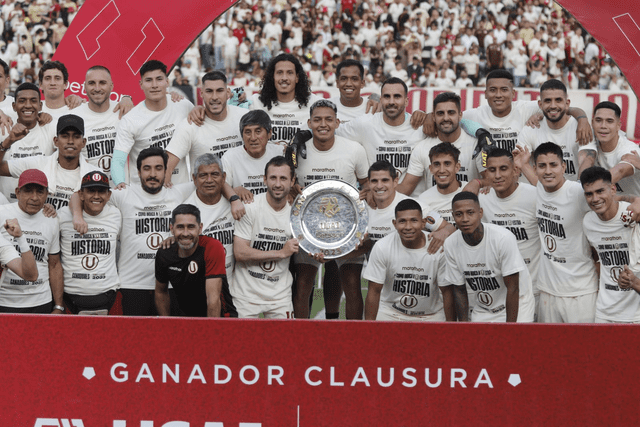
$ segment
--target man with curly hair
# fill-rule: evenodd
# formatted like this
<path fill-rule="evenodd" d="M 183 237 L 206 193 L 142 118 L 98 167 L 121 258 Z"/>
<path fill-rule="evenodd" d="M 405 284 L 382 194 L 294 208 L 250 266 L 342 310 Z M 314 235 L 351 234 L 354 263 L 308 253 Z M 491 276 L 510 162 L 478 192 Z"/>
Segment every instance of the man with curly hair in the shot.
<path fill-rule="evenodd" d="M 271 141 L 284 141 L 289 142 L 294 135 L 301 129 L 308 130 L 307 123 L 310 117 L 309 107 L 316 101 L 322 98 L 311 93 L 309 82 L 306 74 L 297 58 L 290 54 L 284 53 L 277 56 L 269 63 L 263 78 L 261 91 L 253 95 L 251 109 L 260 109 L 266 111 L 272 120 L 272 132 Z"/>

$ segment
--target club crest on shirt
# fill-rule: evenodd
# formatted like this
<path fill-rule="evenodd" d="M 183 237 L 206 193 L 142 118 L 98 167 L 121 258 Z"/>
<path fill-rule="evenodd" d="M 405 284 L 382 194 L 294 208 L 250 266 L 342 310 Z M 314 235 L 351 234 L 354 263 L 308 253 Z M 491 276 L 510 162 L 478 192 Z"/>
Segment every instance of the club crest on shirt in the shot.
<path fill-rule="evenodd" d="M 319 211 L 323 213 L 326 217 L 331 218 L 335 216 L 340 210 L 338 203 L 337 197 L 323 197 L 320 201 Z"/>
<path fill-rule="evenodd" d="M 82 258 L 81 263 L 82 267 L 86 270 L 94 270 L 98 265 L 99 261 L 98 257 L 94 254 L 87 254 Z"/>
<path fill-rule="evenodd" d="M 188 268 L 188 272 L 191 274 L 193 274 L 197 273 L 198 269 L 198 265 L 195 260 L 194 262 L 193 259 L 189 264 Z"/>

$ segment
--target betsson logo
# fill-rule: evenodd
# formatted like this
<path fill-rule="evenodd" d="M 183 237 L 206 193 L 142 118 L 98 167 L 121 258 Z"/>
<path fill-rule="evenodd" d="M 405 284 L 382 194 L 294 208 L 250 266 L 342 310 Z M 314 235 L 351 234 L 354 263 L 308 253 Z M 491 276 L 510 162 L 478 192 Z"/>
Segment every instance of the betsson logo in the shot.
<path fill-rule="evenodd" d="M 85 427 L 84 422 L 80 419 L 67 419 L 45 418 L 37 418 L 34 427 Z M 189 422 L 181 421 L 170 421 L 163 424 L 154 424 L 154 421 L 143 420 L 139 422 L 139 427 L 199 427 L 201 424 L 190 424 Z M 114 420 L 112 426 L 113 427 L 138 427 L 137 423 L 127 424 L 127 421 L 121 420 Z M 204 427 L 225 427 L 224 422 L 204 422 Z M 262 423 L 252 423 L 240 422 L 237 427 L 262 427 Z M 227 424 L 227 427 L 231 426 L 231 424 Z M 86 427 L 91 427 L 88 424 Z"/>

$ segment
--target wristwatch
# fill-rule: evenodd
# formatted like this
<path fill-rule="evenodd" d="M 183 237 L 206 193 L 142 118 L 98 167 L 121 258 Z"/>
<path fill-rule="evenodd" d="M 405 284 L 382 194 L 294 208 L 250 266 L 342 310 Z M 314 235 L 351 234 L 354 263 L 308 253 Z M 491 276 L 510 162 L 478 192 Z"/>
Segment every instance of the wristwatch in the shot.
<path fill-rule="evenodd" d="M 61 312 L 65 312 L 65 308 L 62 306 L 58 305 L 54 305 L 53 309 L 56 310 L 60 310 Z"/>
<path fill-rule="evenodd" d="M 231 203 L 237 200 L 240 200 L 240 198 L 237 194 L 235 195 L 234 195 L 229 198 L 229 202 Z"/>

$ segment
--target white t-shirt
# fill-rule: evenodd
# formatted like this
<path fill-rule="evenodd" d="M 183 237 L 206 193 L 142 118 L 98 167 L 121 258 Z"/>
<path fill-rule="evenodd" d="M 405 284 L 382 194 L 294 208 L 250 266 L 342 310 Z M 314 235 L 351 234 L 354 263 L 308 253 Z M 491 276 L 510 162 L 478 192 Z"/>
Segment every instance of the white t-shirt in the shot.
<path fill-rule="evenodd" d="M 40 156 L 49 156 L 56 150 L 53 139 L 56 135 L 56 126 L 50 123 L 43 126 L 37 125 L 23 138 L 12 145 L 9 150 L 5 153 L 4 160 L 11 161 L 15 160 Z M 5 197 L 12 203 L 18 202 L 15 195 L 15 189 L 18 185 L 18 178 L 3 177 L 0 180 L 0 190 Z"/>
<path fill-rule="evenodd" d="M 473 137 L 462 131 L 460 136 L 452 145 L 460 150 L 459 161 L 461 165 L 459 172 L 456 175 L 456 180 L 469 182 L 480 177 L 480 171 L 484 171 L 482 164 L 482 158 L 480 155 L 473 159 L 473 153 L 477 142 L 477 138 Z M 427 138 L 415 146 L 411 155 L 407 172 L 415 176 L 422 177 L 427 189 L 435 186 L 435 179 L 429 170 L 430 163 L 429 151 L 435 146 L 443 142 L 437 138 Z"/>
<path fill-rule="evenodd" d="M 506 116 L 501 118 L 497 117 L 493 114 L 489 105 L 483 105 L 474 109 L 464 111 L 463 118 L 479 123 L 482 127 L 490 132 L 498 147 L 508 150 L 510 153 L 515 147 L 519 134 L 525 126 L 526 122 L 531 116 L 539 111 L 537 101 L 514 101 L 512 104 L 512 111 Z"/>
<path fill-rule="evenodd" d="M 85 137 L 87 140 L 85 148 L 83 148 L 82 153 L 90 164 L 98 167 L 102 170 L 110 177 L 111 160 L 115 144 L 116 132 L 117 127 L 120 121 L 119 116 L 119 112 L 112 112 L 118 103 L 109 100 L 109 109 L 102 113 L 98 113 L 91 110 L 88 103 L 84 103 L 73 112 L 83 118 L 85 127 Z"/>
<path fill-rule="evenodd" d="M 139 176 L 133 171 L 137 171 L 137 159 L 140 152 L 145 148 L 154 147 L 165 149 L 169 143 L 178 123 L 187 117 L 193 106 L 188 100 L 184 99 L 178 102 L 174 102 L 168 99 L 166 108 L 161 111 L 152 111 L 147 108 L 144 101 L 135 106 L 130 112 L 121 119 L 116 131 L 115 149 L 129 154 L 130 183 L 140 183 Z M 174 170 L 172 180 L 173 184 L 189 181 L 185 159 L 182 159 Z"/>
<path fill-rule="evenodd" d="M 228 150 L 243 145 L 243 140 L 239 128 L 239 124 L 241 117 L 249 111 L 246 109 L 229 105 L 227 107 L 227 117 L 221 121 L 215 121 L 206 116 L 202 126 L 197 126 L 194 124 L 189 124 L 186 118 L 179 123 L 173 136 L 170 142 L 167 146 L 166 150 L 180 159 L 185 159 L 188 153 L 189 156 L 192 174 L 194 172 L 193 168 L 196 158 L 208 152 L 221 158 Z"/>
<path fill-rule="evenodd" d="M 619 135 L 618 143 L 613 151 L 609 152 L 602 151 L 600 144 L 597 144 L 597 157 L 596 164 L 608 170 L 616 166 L 621 160 L 624 155 L 634 152 L 640 154 L 640 150 L 636 144 L 630 141 L 624 135 Z M 640 195 L 640 171 L 637 169 L 633 176 L 625 177 L 616 183 L 617 192 L 622 194 L 631 195 Z"/>
<path fill-rule="evenodd" d="M 195 205 L 200 211 L 203 229 L 201 234 L 216 239 L 221 242 L 225 250 L 225 265 L 228 283 L 231 283 L 235 264 L 235 260 L 233 250 L 233 243 L 235 224 L 231 211 L 230 203 L 222 196 L 219 202 L 213 205 L 206 204 L 199 199 L 195 191 L 182 203 Z"/>
<path fill-rule="evenodd" d="M 155 289 L 155 256 L 161 242 L 170 235 L 170 228 L 169 223 L 173 209 L 192 193 L 194 188 L 192 183 L 175 185 L 171 188 L 164 188 L 158 193 L 153 195 L 145 192 L 139 184 L 126 187 L 125 189 L 113 191 L 109 202 L 120 210 L 122 217 L 122 229 L 120 235 L 121 247 L 118 262 L 118 270 L 121 282 L 121 288 L 128 289 L 151 290 Z"/>
<path fill-rule="evenodd" d="M 442 218 L 450 223 L 455 225 L 455 223 L 452 212 L 452 201 L 455 195 L 461 192 L 467 183 L 468 182 L 460 182 L 459 188 L 450 194 L 441 194 L 438 190 L 437 186 L 433 186 L 419 196 L 418 199 L 421 203 L 427 204 L 433 208 Z"/>
<path fill-rule="evenodd" d="M 540 182 L 537 186 L 536 216 L 538 221 L 540 239 L 543 252 L 541 258 L 538 277 L 538 289 L 555 296 L 566 297 L 579 296 L 597 292 L 597 277 L 589 246 L 581 224 L 585 214 L 590 211 L 585 199 L 583 189 L 579 183 L 567 180 L 560 189 L 552 193 L 546 192 Z"/>
<path fill-rule="evenodd" d="M 72 214 L 68 207 L 63 208 L 58 211 L 58 217 L 60 232 L 61 261 L 64 273 L 64 289 L 66 293 L 77 295 L 96 295 L 119 288 L 120 283 L 116 263 L 116 246 L 122 223 L 120 211 L 112 205 L 105 205 L 103 211 L 96 216 L 92 216 L 83 211 L 83 217 L 89 227 L 87 233 L 81 235 L 74 230 Z"/>
<path fill-rule="evenodd" d="M 26 281 L 10 270 L 3 274 L 3 280 L 0 289 L 0 306 L 24 308 L 29 307 L 34 307 L 48 303 L 52 300 L 52 295 L 49 280 L 49 254 L 56 254 L 60 252 L 58 222 L 56 218 L 47 218 L 41 211 L 34 215 L 30 215 L 20 209 L 17 203 L 0 206 L 0 220 L 3 224 L 7 219 L 16 218 L 29 245 L 35 258 L 38 271 L 38 279 L 34 281 Z M 2 236 L 14 245 L 15 249 L 20 252 L 16 239 L 10 236 L 3 227 L 0 227 Z"/>
<path fill-rule="evenodd" d="M 230 290 L 233 297 L 238 297 L 259 304 L 272 301 L 283 301 L 291 299 L 293 280 L 288 268 L 290 260 L 288 258 L 278 261 L 254 262 L 237 262 L 232 283 Z M 291 207 L 288 203 L 279 211 L 275 211 L 269 204 L 266 198 L 266 194 L 259 194 L 254 199 L 253 203 L 245 205 L 246 213 L 241 220 L 236 222 L 235 235 L 250 242 L 251 248 L 267 251 L 282 249 L 288 240 L 293 237 L 290 225 L 290 215 Z"/>
<path fill-rule="evenodd" d="M 357 188 L 358 184 L 358 179 L 366 179 L 369 166 L 364 148 L 356 142 L 336 135 L 334 144 L 332 148 L 326 151 L 321 151 L 317 149 L 311 139 L 307 144 L 307 159 L 299 158 L 296 173 L 299 183 L 303 188 L 319 180 L 326 179 L 336 179 L 341 180 Z"/>
<path fill-rule="evenodd" d="M 344 125 L 350 121 L 355 119 L 366 114 L 367 100 L 363 99 L 363 103 L 356 107 L 348 107 L 343 105 L 340 100 L 340 96 L 339 96 L 328 99 L 336 105 L 337 109 L 337 117 L 340 121 L 340 125 Z"/>
<path fill-rule="evenodd" d="M 410 124 L 409 116 L 405 112 L 405 120 L 403 124 L 398 126 L 390 126 L 384 122 L 383 113 L 377 113 L 373 115 L 367 114 L 338 127 L 336 134 L 358 142 L 364 146 L 370 164 L 380 160 L 388 160 L 396 169 L 401 182 L 404 178 L 409 162 L 412 149 L 425 138 L 422 129 L 413 129 Z M 419 184 L 411 195 L 416 197 L 426 189 L 425 185 Z"/>
<path fill-rule="evenodd" d="M 621 289 L 618 285 L 618 278 L 624 266 L 629 264 L 629 246 L 631 242 L 632 227 L 625 227 L 620 218 L 621 214 L 627 210 L 629 203 L 619 202 L 618 211 L 610 221 L 601 221 L 595 212 L 588 212 L 583 219 L 584 232 L 590 245 L 596 250 L 600 259 L 600 267 L 599 290 L 596 305 L 596 317 L 606 320 L 621 322 L 640 322 L 640 295 L 632 289 Z"/>
<path fill-rule="evenodd" d="M 47 107 L 45 100 L 43 98 L 42 103 L 42 112 L 47 113 L 51 115 L 53 119 L 51 123 L 55 128 L 57 125 L 58 120 L 61 116 L 69 114 L 76 114 L 74 110 L 70 110 L 68 106 L 64 105 L 61 107 L 54 109 Z"/>
<path fill-rule="evenodd" d="M 41 156 L 12 160 L 8 162 L 8 167 L 12 177 L 17 178 L 26 170 L 31 169 L 38 169 L 44 172 L 48 179 L 49 193 L 46 203 L 51 204 L 56 210 L 69 204 L 69 201 L 72 194 L 80 189 L 81 181 L 84 175 L 97 169 L 95 166 L 91 165 L 80 154 L 79 167 L 73 170 L 68 170 L 61 167 L 58 161 L 58 150 L 49 156 Z"/>
<path fill-rule="evenodd" d="M 493 187 L 488 194 L 479 194 L 479 199 L 483 212 L 483 222 L 490 223 L 503 227 L 511 231 L 516 238 L 518 247 L 531 276 L 534 294 L 538 294 L 537 285 L 537 279 L 541 250 L 537 219 L 535 215 L 536 209 L 536 188 L 530 184 L 520 183 L 514 192 L 510 196 L 503 198 L 498 198 Z"/>
<path fill-rule="evenodd" d="M 223 168 L 226 175 L 226 182 L 233 188 L 240 186 L 244 187 L 251 191 L 254 195 L 266 192 L 267 189 L 264 183 L 264 173 L 266 164 L 274 157 L 283 155 L 284 147 L 278 144 L 269 142 L 266 146 L 266 151 L 264 155 L 257 159 L 252 157 L 248 154 L 243 146 L 236 147 L 227 151 L 222 157 Z"/>
<path fill-rule="evenodd" d="M 412 316 L 423 316 L 433 314 L 443 309 L 442 299 L 438 288 L 439 280 L 445 273 L 445 263 L 444 256 L 440 250 L 435 254 L 428 254 L 427 249 L 429 243 L 428 238 L 424 247 L 417 249 L 406 248 L 403 244 L 398 233 L 394 232 L 381 239 L 373 248 L 363 275 L 364 279 L 383 285 L 380 297 L 380 307 L 394 312 Z M 426 238 L 427 233 L 423 232 Z"/>
<path fill-rule="evenodd" d="M 458 286 L 466 284 L 469 304 L 472 311 L 471 320 L 475 322 L 506 322 L 506 303 L 507 289 L 503 278 L 519 272 L 519 302 L 518 321 L 530 321 L 533 317 L 534 300 L 529 273 L 517 248 L 517 243 L 514 235 L 509 231 L 499 226 L 491 224 L 484 224 L 484 236 L 481 242 L 475 246 L 470 246 L 464 241 L 462 233 L 458 230 L 445 240 L 444 249 L 446 264 L 446 272 L 442 285 L 454 284 Z M 530 319 L 525 318 L 530 314 Z"/>
<path fill-rule="evenodd" d="M 412 198 L 396 191 L 394 199 L 390 205 L 385 208 L 371 208 L 368 204 L 367 207 L 369 220 L 368 223 L 368 229 L 369 237 L 373 243 L 375 243 L 396 230 L 392 222 L 395 218 L 395 207 L 403 200 Z M 423 218 L 427 218 L 426 227 L 428 231 L 434 231 L 439 228 L 443 220 L 438 213 L 434 212 L 429 205 L 418 200 L 422 208 Z"/>
<path fill-rule="evenodd" d="M 299 107 L 297 99 L 286 103 L 282 102 L 273 103 L 270 110 L 265 107 L 259 99 L 259 92 L 252 95 L 252 103 L 250 108 L 253 110 L 260 109 L 267 112 L 272 122 L 272 134 L 271 141 L 285 141 L 287 144 L 299 130 L 308 130 L 308 121 L 310 117 L 310 108 L 312 104 L 322 98 L 312 93 L 306 106 Z"/>
<path fill-rule="evenodd" d="M 522 129 L 518 137 L 518 141 L 517 145 L 521 147 L 527 147 L 531 153 L 541 144 L 545 142 L 554 142 L 562 148 L 566 167 L 565 176 L 568 180 L 575 181 L 579 179 L 578 172 L 579 174 L 578 150 L 591 150 L 596 151 L 596 146 L 593 141 L 581 148 L 576 141 L 576 134 L 578 123 L 576 119 L 570 117 L 568 122 L 560 129 L 556 130 L 550 128 L 545 118 L 540 124 L 540 128 L 531 128 L 527 126 Z"/>

